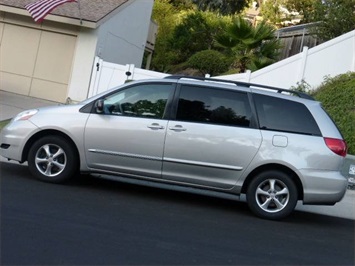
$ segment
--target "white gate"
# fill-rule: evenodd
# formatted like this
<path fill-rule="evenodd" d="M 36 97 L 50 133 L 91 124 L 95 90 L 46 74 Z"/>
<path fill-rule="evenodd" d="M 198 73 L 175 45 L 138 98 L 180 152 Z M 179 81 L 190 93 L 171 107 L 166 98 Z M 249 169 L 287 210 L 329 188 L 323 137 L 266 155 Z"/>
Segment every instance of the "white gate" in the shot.
<path fill-rule="evenodd" d="M 107 90 L 112 88 L 124 84 L 128 80 L 136 80 L 147 79 L 162 78 L 168 76 L 168 74 L 136 68 L 133 64 L 122 65 L 106 62 L 99 58 L 100 57 L 95 57 L 94 63 L 88 96 L 90 97 Z"/>

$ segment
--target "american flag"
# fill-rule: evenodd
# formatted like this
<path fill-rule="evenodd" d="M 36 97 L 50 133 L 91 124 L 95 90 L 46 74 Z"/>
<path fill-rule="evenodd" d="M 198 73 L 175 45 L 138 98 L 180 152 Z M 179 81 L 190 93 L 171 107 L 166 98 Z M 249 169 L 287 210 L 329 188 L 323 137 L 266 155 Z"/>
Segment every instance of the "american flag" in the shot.
<path fill-rule="evenodd" d="M 42 0 L 26 5 L 25 7 L 29 12 L 33 18 L 37 23 L 41 23 L 45 17 L 46 16 L 54 9 L 58 6 L 68 2 L 76 2 L 76 0 Z"/>

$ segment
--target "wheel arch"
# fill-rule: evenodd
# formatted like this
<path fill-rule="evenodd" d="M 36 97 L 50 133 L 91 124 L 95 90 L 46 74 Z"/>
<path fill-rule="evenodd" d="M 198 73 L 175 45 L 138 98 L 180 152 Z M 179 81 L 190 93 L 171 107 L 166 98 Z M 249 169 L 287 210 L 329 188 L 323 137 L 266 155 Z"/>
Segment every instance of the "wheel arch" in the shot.
<path fill-rule="evenodd" d="M 73 148 L 74 148 L 76 155 L 80 163 L 80 160 L 79 151 L 77 146 L 73 140 L 66 134 L 60 131 L 51 129 L 47 129 L 49 130 L 45 130 L 38 132 L 31 137 L 26 143 L 23 150 L 22 155 L 22 162 L 29 160 L 28 159 L 28 154 L 31 147 L 36 141 L 43 137 L 50 136 L 58 136 L 63 138 L 68 141 Z"/>
<path fill-rule="evenodd" d="M 286 174 L 291 177 L 292 180 L 294 181 L 298 191 L 298 198 L 299 200 L 303 200 L 303 186 L 301 181 L 299 177 L 296 173 L 296 172 L 286 166 L 278 164 L 265 164 L 267 165 L 262 165 L 253 170 L 251 173 L 249 173 L 243 184 L 241 192 L 246 194 L 249 185 L 255 176 L 257 176 L 259 173 L 264 172 L 270 170 L 275 170 L 280 171 Z"/>

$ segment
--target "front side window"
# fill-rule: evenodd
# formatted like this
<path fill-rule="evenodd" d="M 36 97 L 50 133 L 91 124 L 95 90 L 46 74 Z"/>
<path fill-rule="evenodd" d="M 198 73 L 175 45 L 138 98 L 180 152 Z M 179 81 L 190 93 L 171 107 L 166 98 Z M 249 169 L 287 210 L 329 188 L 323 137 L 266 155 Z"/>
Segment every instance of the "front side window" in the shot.
<path fill-rule="evenodd" d="M 172 84 L 143 84 L 125 89 L 120 91 L 105 98 L 104 105 L 104 113 L 111 115 L 117 115 L 134 117 L 149 118 L 154 118 L 161 119 L 163 118 L 167 102 L 168 99 L 174 88 Z"/>
<path fill-rule="evenodd" d="M 206 123 L 231 126 L 249 127 L 251 119 L 251 110 L 248 99 L 248 95 L 245 93 L 219 89 L 201 87 L 191 86 L 182 86 L 179 99 L 176 119 L 181 121 L 202 123 Z"/>
<path fill-rule="evenodd" d="M 312 115 L 305 105 L 301 103 L 269 96 L 255 94 L 257 95 L 254 95 L 255 103 L 259 119 L 260 127 L 262 129 L 304 134 L 320 136 L 321 133 Z"/>

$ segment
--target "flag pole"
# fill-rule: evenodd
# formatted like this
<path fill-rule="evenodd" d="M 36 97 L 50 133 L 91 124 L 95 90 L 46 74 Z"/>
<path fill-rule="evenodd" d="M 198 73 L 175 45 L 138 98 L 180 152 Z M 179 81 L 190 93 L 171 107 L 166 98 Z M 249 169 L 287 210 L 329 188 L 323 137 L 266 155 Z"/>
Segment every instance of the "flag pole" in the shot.
<path fill-rule="evenodd" d="M 79 12 L 80 21 L 80 25 L 82 25 L 83 24 L 81 10 L 80 0 L 77 0 Z"/>

